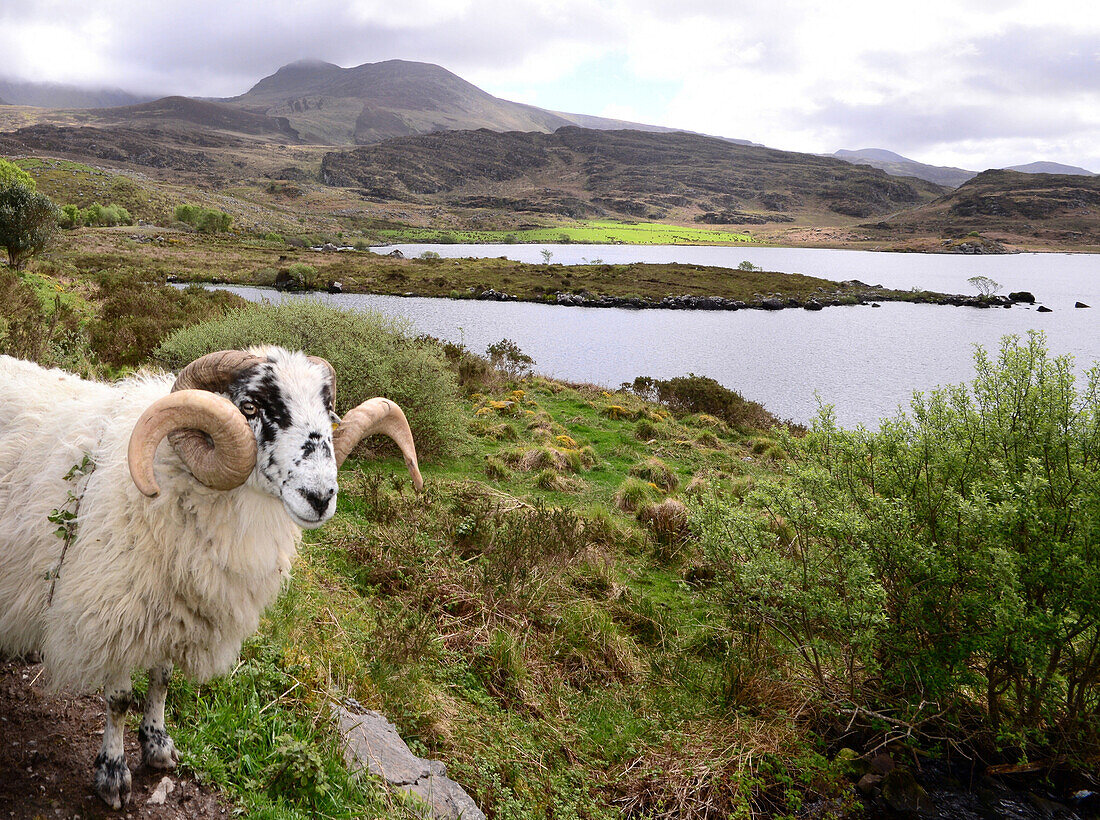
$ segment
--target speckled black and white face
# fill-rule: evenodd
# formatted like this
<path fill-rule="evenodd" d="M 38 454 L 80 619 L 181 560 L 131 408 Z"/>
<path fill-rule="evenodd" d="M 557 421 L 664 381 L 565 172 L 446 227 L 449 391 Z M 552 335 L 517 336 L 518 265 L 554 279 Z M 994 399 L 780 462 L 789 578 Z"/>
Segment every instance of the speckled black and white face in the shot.
<path fill-rule="evenodd" d="M 253 352 L 268 360 L 241 373 L 230 387 L 229 396 L 250 424 L 257 439 L 257 462 L 249 483 L 281 499 L 291 518 L 302 528 L 312 529 L 326 522 L 336 510 L 337 468 L 332 443 L 333 424 L 340 422 L 333 409 L 333 387 L 326 367 L 310 361 L 305 355 L 277 349 L 260 349 Z"/>

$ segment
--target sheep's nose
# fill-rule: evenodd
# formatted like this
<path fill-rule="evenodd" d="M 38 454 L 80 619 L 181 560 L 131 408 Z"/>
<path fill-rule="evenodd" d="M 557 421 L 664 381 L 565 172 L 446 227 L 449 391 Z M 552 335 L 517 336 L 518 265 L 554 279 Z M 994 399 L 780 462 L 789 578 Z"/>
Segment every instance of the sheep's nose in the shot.
<path fill-rule="evenodd" d="M 326 511 L 332 498 L 335 494 L 335 490 L 331 488 L 319 493 L 304 489 L 299 488 L 298 493 L 303 496 L 319 516 L 323 515 Z"/>

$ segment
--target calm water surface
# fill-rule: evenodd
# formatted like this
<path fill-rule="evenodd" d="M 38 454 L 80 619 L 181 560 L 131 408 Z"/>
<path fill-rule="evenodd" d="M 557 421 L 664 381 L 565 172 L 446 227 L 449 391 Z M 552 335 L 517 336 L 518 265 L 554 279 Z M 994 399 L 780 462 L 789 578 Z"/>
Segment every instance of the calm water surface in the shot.
<path fill-rule="evenodd" d="M 913 286 L 948 292 L 974 293 L 965 280 L 974 275 L 990 276 L 1009 290 L 1028 290 L 1055 312 L 1041 314 L 1021 307 L 985 310 L 887 302 L 880 307 L 838 307 L 812 313 L 804 310 L 719 312 L 575 308 L 532 304 L 343 294 L 320 297 L 337 304 L 404 317 L 420 332 L 463 343 L 476 352 L 503 338 L 512 339 L 536 360 L 537 371 L 567 379 L 616 386 L 641 374 L 663 378 L 692 373 L 709 376 L 768 407 L 780 416 L 806 422 L 815 414 L 818 400 L 835 406 L 842 425 L 871 424 L 909 402 L 913 391 L 969 380 L 973 376 L 972 355 L 975 343 L 995 351 L 1003 334 L 1044 330 L 1052 353 L 1074 355 L 1079 373 L 1100 358 L 1100 255 L 1030 254 L 982 257 L 743 247 L 530 245 L 400 245 L 406 257 L 431 249 L 445 256 L 507 257 L 529 262 L 542 262 L 541 248 L 551 250 L 554 262 L 683 262 L 734 267 L 743 259 L 768 269 L 906 288 Z M 255 288 L 229 288 L 250 299 L 310 298 Z M 1094 306 L 1090 310 L 1072 308 L 1078 300 Z"/>

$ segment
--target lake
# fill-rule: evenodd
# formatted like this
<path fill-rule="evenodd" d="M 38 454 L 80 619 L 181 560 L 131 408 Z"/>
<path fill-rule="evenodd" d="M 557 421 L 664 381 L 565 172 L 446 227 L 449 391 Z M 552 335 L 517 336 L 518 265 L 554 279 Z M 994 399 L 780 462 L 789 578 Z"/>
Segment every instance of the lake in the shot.
<path fill-rule="evenodd" d="M 430 250 L 448 257 L 500 257 L 542 263 L 542 249 L 550 250 L 554 263 L 679 262 L 734 267 L 744 259 L 767 269 L 903 288 L 914 287 L 954 293 L 975 293 L 967 278 L 986 275 L 1004 286 L 1001 291 L 1028 290 L 1054 311 L 1046 314 L 1022 307 L 983 309 L 884 302 L 881 307 L 837 307 L 815 312 L 801 310 L 720 312 L 576 308 L 523 303 L 340 294 L 315 297 L 343 306 L 374 310 L 408 319 L 416 331 L 462 343 L 478 353 L 502 338 L 510 338 L 536 360 L 536 371 L 557 377 L 615 387 L 640 375 L 666 378 L 689 373 L 708 376 L 764 405 L 779 416 L 805 423 L 814 416 L 819 401 L 834 405 L 842 425 L 873 424 L 909 401 L 913 391 L 969 380 L 973 375 L 972 356 L 975 343 L 995 352 L 1002 336 L 1044 330 L 1052 353 L 1074 355 L 1078 373 L 1100 358 L 1100 255 L 1032 254 L 977 256 L 881 253 L 843 250 L 736 247 L 588 245 L 398 245 L 407 257 Z M 311 298 L 256 288 L 227 288 L 251 299 Z M 1094 306 L 1090 309 L 1073 309 L 1075 300 Z"/>

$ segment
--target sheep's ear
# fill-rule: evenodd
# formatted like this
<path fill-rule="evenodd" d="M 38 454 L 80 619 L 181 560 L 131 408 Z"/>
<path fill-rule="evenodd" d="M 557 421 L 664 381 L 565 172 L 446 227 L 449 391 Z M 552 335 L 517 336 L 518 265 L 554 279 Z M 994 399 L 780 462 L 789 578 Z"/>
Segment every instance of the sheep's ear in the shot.
<path fill-rule="evenodd" d="M 334 414 L 336 390 L 336 375 L 335 370 L 331 364 L 326 360 L 320 357 L 312 356 L 307 356 L 308 360 L 315 364 L 322 366 L 327 370 L 330 389 L 329 400 L 329 408 Z M 336 422 L 340 421 L 337 417 Z"/>

